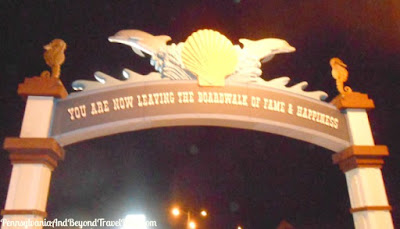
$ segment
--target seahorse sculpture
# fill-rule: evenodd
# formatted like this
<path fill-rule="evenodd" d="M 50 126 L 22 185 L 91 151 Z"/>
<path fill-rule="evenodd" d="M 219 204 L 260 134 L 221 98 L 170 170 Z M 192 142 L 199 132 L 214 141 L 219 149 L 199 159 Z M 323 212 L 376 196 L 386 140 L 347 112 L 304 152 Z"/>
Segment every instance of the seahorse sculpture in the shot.
<path fill-rule="evenodd" d="M 334 79 L 336 79 L 336 85 L 338 90 L 343 97 L 344 95 L 352 92 L 352 89 L 348 86 L 344 86 L 344 82 L 346 82 L 348 78 L 348 72 L 346 68 L 347 66 L 343 61 L 338 58 L 335 57 L 330 60 L 330 64 L 332 68 L 332 70 L 331 72 Z"/>
<path fill-rule="evenodd" d="M 44 46 L 45 51 L 43 55 L 46 63 L 51 69 L 51 75 L 49 71 L 43 71 L 41 74 L 42 77 L 48 77 L 59 78 L 61 69 L 61 65 L 65 62 L 65 57 L 64 52 L 67 46 L 65 42 L 63 40 L 59 39 L 55 39 L 48 44 Z"/>

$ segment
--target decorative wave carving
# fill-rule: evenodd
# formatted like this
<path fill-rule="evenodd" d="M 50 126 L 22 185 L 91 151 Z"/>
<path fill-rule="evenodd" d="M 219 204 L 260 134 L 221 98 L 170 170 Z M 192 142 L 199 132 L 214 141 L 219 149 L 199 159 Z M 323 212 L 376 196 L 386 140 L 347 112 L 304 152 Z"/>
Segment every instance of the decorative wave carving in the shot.
<path fill-rule="evenodd" d="M 266 81 L 261 78 L 257 78 L 247 77 L 249 78 L 245 79 L 242 77 L 237 79 L 242 79 L 238 82 L 248 83 L 253 83 L 259 85 L 278 89 L 290 92 L 297 94 L 314 99 L 323 101 L 327 99 L 328 95 L 326 92 L 320 91 L 305 91 L 306 87 L 308 86 L 308 82 L 304 81 L 300 82 L 290 87 L 285 86 L 289 83 L 290 79 L 290 78 L 286 76 L 275 78 L 274 79 L 267 81 Z M 237 80 L 232 80 L 233 82 L 237 82 L 239 81 Z M 230 80 L 230 78 L 227 79 Z"/>
<path fill-rule="evenodd" d="M 72 83 L 73 89 L 77 91 L 87 91 L 107 87 L 124 84 L 139 83 L 137 82 L 151 81 L 164 80 L 161 78 L 161 74 L 156 72 L 152 72 L 146 75 L 142 75 L 138 73 L 132 71 L 128 69 L 123 69 L 123 75 L 126 80 L 119 80 L 111 76 L 99 71 L 95 72 L 94 76 L 97 81 L 81 80 L 77 80 Z M 163 78 L 168 80 L 168 78 Z"/>

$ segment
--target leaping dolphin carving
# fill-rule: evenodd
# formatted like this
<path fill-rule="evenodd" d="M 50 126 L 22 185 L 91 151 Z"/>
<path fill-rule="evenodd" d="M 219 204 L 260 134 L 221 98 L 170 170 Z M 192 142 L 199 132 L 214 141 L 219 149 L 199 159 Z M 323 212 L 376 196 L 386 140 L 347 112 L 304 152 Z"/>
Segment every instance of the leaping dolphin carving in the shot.
<path fill-rule="evenodd" d="M 292 46 L 286 41 L 281 39 L 275 38 L 267 38 L 255 41 L 243 38 L 238 40 L 240 41 L 239 42 L 243 44 L 243 51 L 255 57 L 263 63 L 267 62 L 273 58 L 275 54 L 283 53 L 287 53 L 294 52 L 296 49 Z"/>
<path fill-rule="evenodd" d="M 146 57 L 143 53 L 149 54 L 147 55 L 153 56 L 161 47 L 166 45 L 169 40 L 170 42 L 171 37 L 164 35 L 155 36 L 146 32 L 138 30 L 122 30 L 107 39 L 111 42 L 119 43 L 127 45 L 131 47 L 135 53 L 142 57 Z"/>

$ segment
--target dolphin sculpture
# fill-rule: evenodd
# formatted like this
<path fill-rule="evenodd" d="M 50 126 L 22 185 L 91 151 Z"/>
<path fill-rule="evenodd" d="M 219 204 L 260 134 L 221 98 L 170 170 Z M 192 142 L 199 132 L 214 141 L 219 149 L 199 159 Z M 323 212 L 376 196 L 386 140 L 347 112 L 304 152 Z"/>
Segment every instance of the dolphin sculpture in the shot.
<path fill-rule="evenodd" d="M 255 57 L 263 63 L 267 62 L 273 58 L 275 54 L 283 53 L 287 53 L 294 52 L 296 49 L 287 42 L 284 40 L 276 38 L 267 38 L 255 41 L 243 38 L 238 40 L 240 41 L 239 42 L 243 44 L 243 51 L 252 56 Z"/>
<path fill-rule="evenodd" d="M 144 53 L 149 54 L 147 55 L 153 56 L 161 47 L 166 45 L 168 41 L 172 38 L 166 35 L 161 35 L 155 36 L 146 32 L 138 30 L 122 30 L 107 39 L 111 42 L 119 43 L 127 45 L 131 47 L 135 53 L 142 57 L 145 57 Z"/>

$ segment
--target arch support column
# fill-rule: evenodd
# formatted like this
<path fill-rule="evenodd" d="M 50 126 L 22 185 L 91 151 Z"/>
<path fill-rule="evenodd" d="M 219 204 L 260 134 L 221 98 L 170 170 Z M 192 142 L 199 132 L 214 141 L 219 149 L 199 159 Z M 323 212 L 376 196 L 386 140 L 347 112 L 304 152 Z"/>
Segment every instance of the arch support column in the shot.
<path fill-rule="evenodd" d="M 10 152 L 9 157 L 13 166 L 9 186 L 5 207 L 1 212 L 3 216 L 1 229 L 16 228 L 34 228 L 39 229 L 43 228 L 43 220 L 47 216 L 46 209 L 52 171 L 57 167 L 58 161 L 63 159 L 65 154 L 63 149 L 55 139 L 49 138 L 50 128 L 52 121 L 54 106 L 56 98 L 63 98 L 67 96 L 67 92 L 59 79 L 54 78 L 36 77 L 25 79 L 24 83 L 19 85 L 18 94 L 26 99 L 26 106 L 20 134 L 20 138 L 6 138 L 4 142 L 4 149 Z"/>
<path fill-rule="evenodd" d="M 332 158 L 334 163 L 339 165 L 341 169 L 345 174 L 346 178 L 351 205 L 350 211 L 353 215 L 355 228 L 393 228 L 392 218 L 390 213 L 391 209 L 386 196 L 385 186 L 382 178 L 381 168 L 384 162 L 382 158 L 389 155 L 388 151 L 386 146 L 352 146 L 347 149 L 339 153 L 334 154 Z"/>
<path fill-rule="evenodd" d="M 46 209 L 52 170 L 57 166 L 57 162 L 64 158 L 64 151 L 53 138 L 7 138 L 4 143 L 4 148 L 10 152 L 10 159 L 13 166 L 5 208 L 1 213 L 3 216 L 3 221 L 2 228 L 27 228 L 42 228 L 41 221 L 47 216 Z"/>
<path fill-rule="evenodd" d="M 384 163 L 383 158 L 389 155 L 388 148 L 383 145 L 375 145 L 370 126 L 366 110 L 374 108 L 374 102 L 365 94 L 354 92 L 343 96 L 341 94 L 331 102 L 335 105 L 345 114 L 352 145 L 343 151 L 337 153 L 332 156 L 333 163 L 338 165 L 345 175 L 350 199 L 351 207 L 350 211 L 353 216 L 354 224 L 356 229 L 379 229 L 383 228 L 388 229 L 394 228 L 391 212 L 391 207 L 388 201 L 381 169 Z"/>

